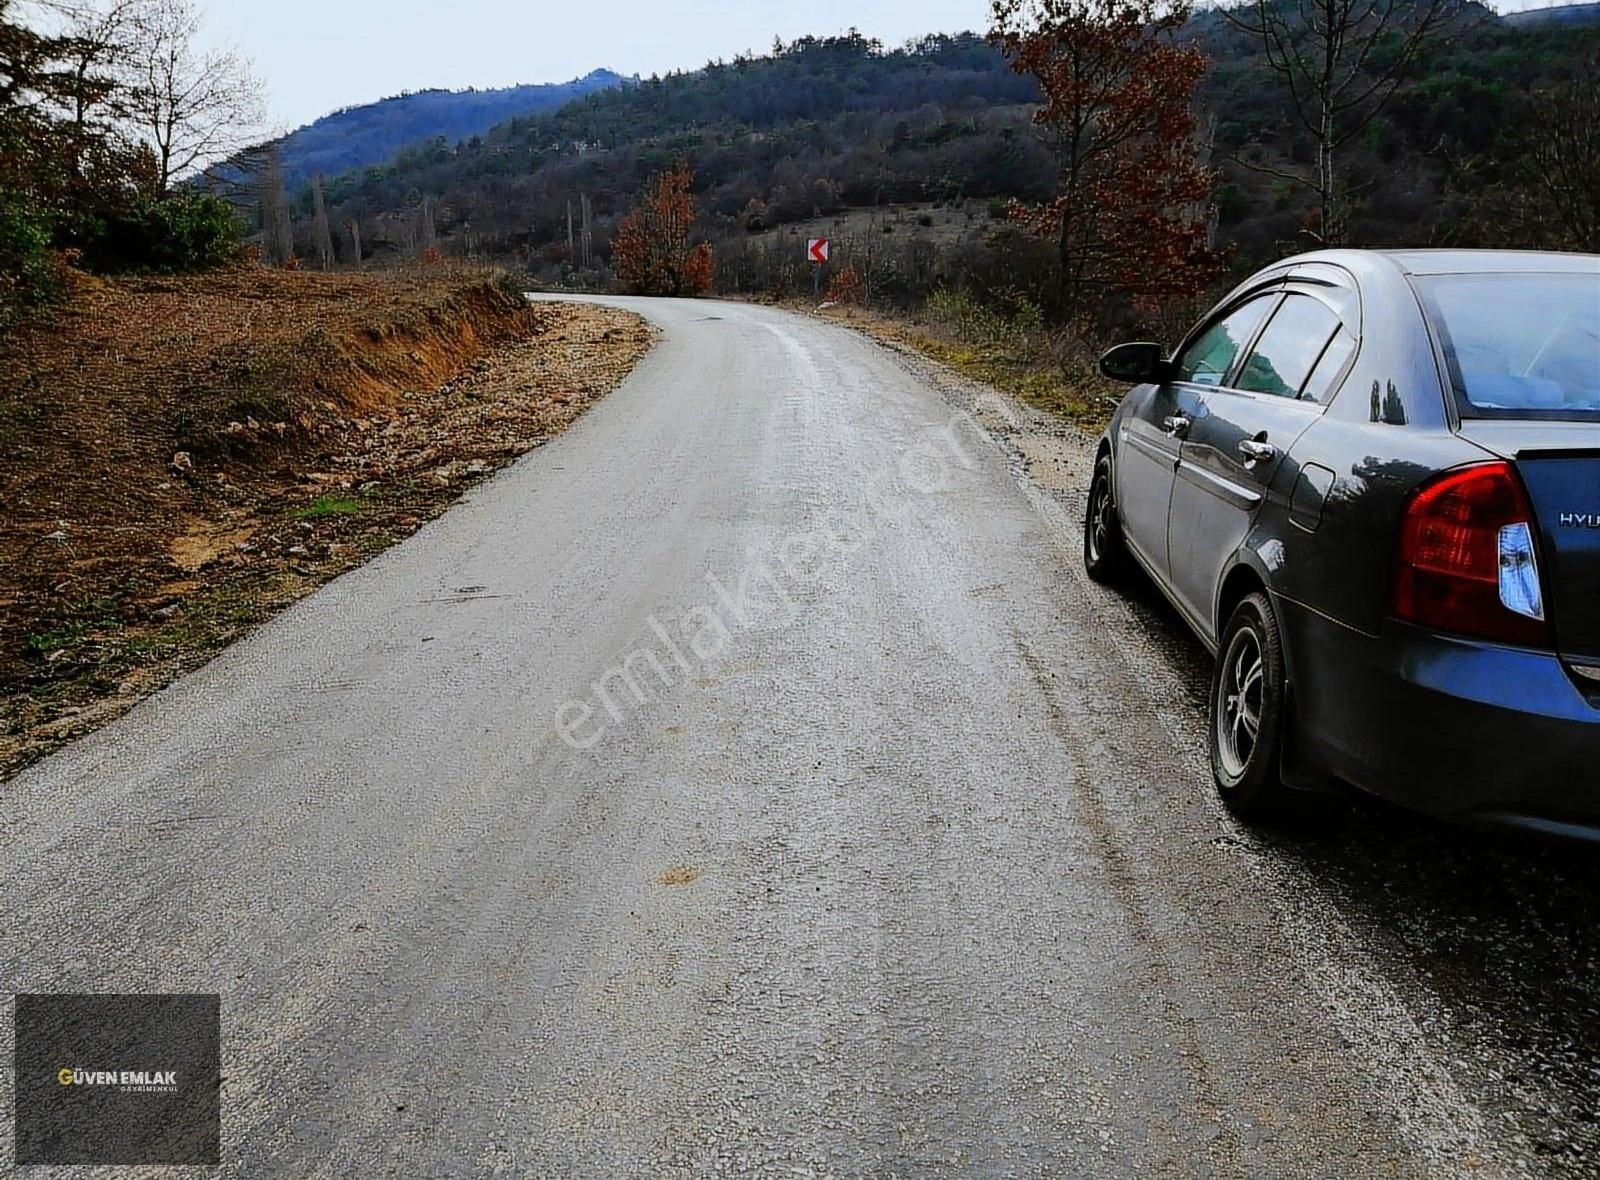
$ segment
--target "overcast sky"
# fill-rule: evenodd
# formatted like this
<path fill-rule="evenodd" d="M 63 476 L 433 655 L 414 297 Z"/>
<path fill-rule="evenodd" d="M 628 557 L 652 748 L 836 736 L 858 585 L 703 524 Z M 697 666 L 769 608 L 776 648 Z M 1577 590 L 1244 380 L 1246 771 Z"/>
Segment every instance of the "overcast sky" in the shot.
<path fill-rule="evenodd" d="M 988 0 L 799 0 L 716 3 L 685 0 L 319 0 L 198 0 L 206 15 L 208 40 L 236 46 L 252 59 L 269 90 L 274 129 L 292 129 L 342 106 L 367 102 L 405 90 L 501 86 L 527 82 L 564 81 L 603 66 L 627 75 L 697 68 L 713 57 L 729 58 L 743 50 L 767 51 L 774 36 L 831 35 L 855 27 L 892 45 L 927 32 L 981 31 L 987 22 Z M 1548 0 L 1502 0 L 1499 9 L 1544 6 Z"/>

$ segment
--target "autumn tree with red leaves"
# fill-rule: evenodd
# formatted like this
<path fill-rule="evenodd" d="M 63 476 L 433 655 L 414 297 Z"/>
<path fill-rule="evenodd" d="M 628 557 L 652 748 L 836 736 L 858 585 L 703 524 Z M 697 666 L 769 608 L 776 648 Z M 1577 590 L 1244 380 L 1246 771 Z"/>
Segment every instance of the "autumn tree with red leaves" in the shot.
<path fill-rule="evenodd" d="M 1012 205 L 1011 214 L 1036 234 L 1056 241 L 1059 261 L 1059 311 L 1071 322 L 1116 300 L 1147 308 L 1198 293 L 1216 272 L 1220 261 L 1210 246 L 1210 197 L 1215 179 L 1201 163 L 1196 141 L 1195 93 L 1207 63 L 1198 49 L 1178 44 L 1174 35 L 1189 18 L 1186 3 L 1157 0 L 992 0 L 992 38 L 1018 72 L 1037 78 L 1045 98 L 1033 120 L 1052 135 L 1059 161 L 1057 196 L 1039 206 Z"/>
<path fill-rule="evenodd" d="M 866 285 L 861 272 L 853 265 L 845 265 L 829 282 L 826 298 L 832 302 L 845 305 L 861 306 L 866 303 Z"/>
<path fill-rule="evenodd" d="M 709 243 L 688 244 L 696 213 L 692 193 L 693 171 L 686 160 L 680 160 L 672 169 L 653 176 L 638 206 L 626 215 L 619 224 L 612 242 L 613 260 L 619 285 L 627 293 L 670 296 L 699 295 L 710 291 L 714 276 L 714 261 Z"/>

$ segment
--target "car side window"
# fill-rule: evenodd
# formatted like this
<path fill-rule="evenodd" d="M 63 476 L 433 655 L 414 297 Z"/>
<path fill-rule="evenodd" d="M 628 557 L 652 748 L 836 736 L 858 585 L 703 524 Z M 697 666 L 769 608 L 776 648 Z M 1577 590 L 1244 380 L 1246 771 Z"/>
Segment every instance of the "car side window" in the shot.
<path fill-rule="evenodd" d="M 1262 333 L 1234 384 L 1238 389 L 1288 398 L 1297 397 L 1340 326 L 1338 315 L 1319 300 L 1303 294 L 1289 293 Z"/>
<path fill-rule="evenodd" d="M 1275 292 L 1249 301 L 1209 327 L 1186 348 L 1176 366 L 1176 380 L 1204 385 L 1218 385 L 1222 383 L 1237 357 L 1266 315 L 1277 296 Z"/>
<path fill-rule="evenodd" d="M 1343 371 L 1345 365 L 1357 348 L 1355 338 L 1341 325 L 1327 345 L 1304 385 L 1300 395 L 1301 399 L 1324 404 L 1331 398 L 1336 388 L 1334 384 Z"/>

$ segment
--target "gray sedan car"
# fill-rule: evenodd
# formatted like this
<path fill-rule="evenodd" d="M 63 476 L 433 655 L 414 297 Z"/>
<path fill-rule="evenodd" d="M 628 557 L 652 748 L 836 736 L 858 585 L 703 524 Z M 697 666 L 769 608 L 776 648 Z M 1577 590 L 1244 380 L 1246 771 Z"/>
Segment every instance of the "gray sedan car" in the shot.
<path fill-rule="evenodd" d="M 1215 656 L 1209 747 L 1220 796 L 1240 814 L 1279 807 L 1293 791 L 1348 784 L 1429 813 L 1600 838 L 1600 256 L 1490 251 L 1318 251 L 1265 268 L 1233 291 L 1171 352 L 1149 342 L 1118 345 L 1100 361 L 1105 375 L 1134 384 L 1101 439 L 1087 513 L 1084 552 L 1090 575 L 1108 583 L 1141 566 Z"/>

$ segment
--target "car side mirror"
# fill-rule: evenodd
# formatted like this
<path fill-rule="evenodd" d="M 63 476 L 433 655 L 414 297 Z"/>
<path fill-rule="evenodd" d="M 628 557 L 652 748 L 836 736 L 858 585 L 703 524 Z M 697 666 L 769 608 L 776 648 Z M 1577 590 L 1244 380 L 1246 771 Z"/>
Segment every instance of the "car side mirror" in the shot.
<path fill-rule="evenodd" d="M 1129 342 L 1113 347 L 1100 358 L 1099 367 L 1100 373 L 1111 380 L 1132 384 L 1165 382 L 1171 378 L 1173 371 L 1171 363 L 1166 359 L 1165 350 L 1160 344 L 1152 342 Z"/>

